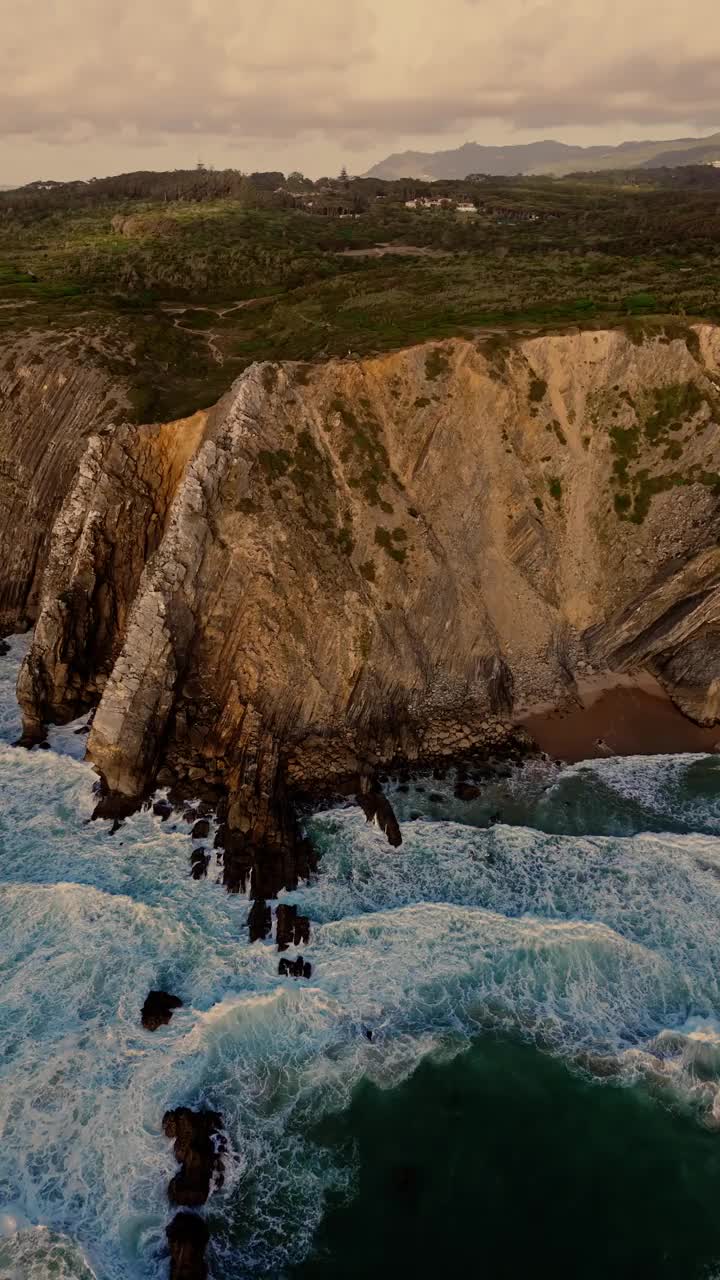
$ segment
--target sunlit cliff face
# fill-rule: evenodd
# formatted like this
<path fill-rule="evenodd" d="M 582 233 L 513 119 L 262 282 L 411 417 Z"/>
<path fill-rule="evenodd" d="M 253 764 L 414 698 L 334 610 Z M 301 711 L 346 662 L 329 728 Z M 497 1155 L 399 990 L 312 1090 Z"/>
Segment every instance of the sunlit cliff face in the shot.
<path fill-rule="evenodd" d="M 245 831 L 267 822 L 276 779 L 298 786 L 355 774 L 384 759 L 451 754 L 496 738 L 513 708 L 560 700 L 585 668 L 651 668 L 685 712 L 710 725 L 720 714 L 718 494 L 720 490 L 720 331 L 704 326 L 638 343 L 615 331 L 537 338 L 509 346 L 505 340 L 435 343 L 365 362 L 336 361 L 316 366 L 256 364 L 208 416 L 159 427 L 117 427 L 91 439 L 52 535 L 35 638 L 18 687 L 28 732 L 37 733 L 44 718 L 66 719 L 99 700 L 88 749 L 112 790 L 137 795 L 165 759 L 177 770 L 224 780 L 236 798 L 235 819 Z"/>

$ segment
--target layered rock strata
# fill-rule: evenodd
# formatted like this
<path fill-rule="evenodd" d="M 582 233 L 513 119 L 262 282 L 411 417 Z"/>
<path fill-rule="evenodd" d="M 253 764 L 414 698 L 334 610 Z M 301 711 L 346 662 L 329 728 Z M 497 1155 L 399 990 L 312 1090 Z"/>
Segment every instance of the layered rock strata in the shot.
<path fill-rule="evenodd" d="M 53 523 L 73 482 L 90 434 L 105 430 L 109 424 L 127 413 L 126 385 L 93 358 L 92 344 L 40 330 L 4 342 L 0 362 L 0 636 L 23 629 L 35 620 Z"/>
<path fill-rule="evenodd" d="M 708 725 L 720 717 L 720 329 L 698 325 L 676 337 L 633 341 L 618 331 L 528 339 L 513 346 L 452 340 L 362 362 L 251 367 L 215 409 L 184 422 L 136 428 L 121 425 L 92 438 L 54 528 L 35 635 L 18 687 L 28 735 L 38 735 L 47 719 L 67 719 L 96 704 L 87 750 L 112 794 L 133 803 L 151 787 L 159 769 L 188 789 L 228 796 L 219 836 L 226 884 L 267 900 L 308 870 L 313 853 L 297 844 L 297 797 L 342 791 L 359 796 L 367 815 L 398 840 L 376 785 L 380 770 L 523 747 L 510 721 L 521 707 L 562 700 L 587 669 L 651 669 L 685 713 Z"/>

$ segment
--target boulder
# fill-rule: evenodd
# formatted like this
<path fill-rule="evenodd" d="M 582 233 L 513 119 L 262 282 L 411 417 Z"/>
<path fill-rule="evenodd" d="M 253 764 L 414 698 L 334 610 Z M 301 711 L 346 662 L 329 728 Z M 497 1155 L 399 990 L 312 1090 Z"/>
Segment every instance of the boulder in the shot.
<path fill-rule="evenodd" d="M 166 1025 L 170 1022 L 173 1010 L 182 1007 L 183 1002 L 180 998 L 161 990 L 151 990 L 148 995 L 142 1008 L 141 1017 L 143 1027 L 151 1031 L 155 1031 L 162 1025 Z"/>
<path fill-rule="evenodd" d="M 191 832 L 191 837 L 194 839 L 206 839 L 210 833 L 210 824 L 207 818 L 201 818 L 195 822 Z"/>
<path fill-rule="evenodd" d="M 182 1211 L 176 1214 L 165 1230 L 170 1252 L 170 1280 L 206 1280 L 208 1273 L 205 1254 L 209 1238 L 209 1229 L 204 1219 L 193 1213 Z"/>
<path fill-rule="evenodd" d="M 153 814 L 160 817 L 162 821 L 166 821 L 173 813 L 173 808 L 169 801 L 161 799 L 154 802 L 152 808 Z"/>

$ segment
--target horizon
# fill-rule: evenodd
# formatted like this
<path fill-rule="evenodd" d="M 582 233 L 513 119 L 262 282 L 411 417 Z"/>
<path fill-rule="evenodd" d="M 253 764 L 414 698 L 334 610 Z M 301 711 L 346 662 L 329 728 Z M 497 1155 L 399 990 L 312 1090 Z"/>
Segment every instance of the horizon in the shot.
<path fill-rule="evenodd" d="M 286 0 L 247 0 L 240 10 L 229 0 L 160 0 L 152 7 L 130 0 L 120 8 L 109 0 L 57 0 L 50 11 L 46 0 L 27 0 L 21 26 L 6 14 L 8 37 L 0 49 L 0 183 L 20 186 L 38 177 L 62 182 L 85 175 L 192 167 L 197 162 L 249 171 L 297 169 L 314 177 L 346 169 L 361 174 L 392 153 L 454 149 L 472 139 L 489 146 L 514 146 L 551 139 L 582 146 L 615 146 L 624 141 L 658 141 L 705 136 L 718 128 L 717 74 L 720 19 L 712 0 L 692 0 L 690 12 L 658 11 L 650 0 L 632 0 L 623 6 L 590 6 L 588 0 L 508 1 L 499 12 L 485 0 L 448 0 L 441 12 L 431 0 L 349 0 L 339 11 L 333 0 L 307 0 L 302 9 Z"/>
<path fill-rule="evenodd" d="M 555 134 L 545 133 L 540 137 L 523 137 L 522 141 L 490 142 L 467 138 L 460 142 L 432 147 L 410 146 L 389 146 L 385 153 L 371 161 L 363 169 L 351 170 L 344 159 L 336 167 L 320 165 L 314 174 L 289 160 L 284 164 L 273 165 L 260 163 L 249 165 L 215 163 L 212 158 L 198 156 L 184 163 L 162 166 L 139 164 L 125 168 L 116 168 L 105 172 L 69 173 L 61 177 L 48 173 L 35 174 L 31 177 L 9 183 L 5 183 L 5 176 L 0 169 L 0 190 L 12 190 L 38 182 L 86 182 L 105 179 L 133 172 L 169 172 L 194 170 L 200 164 L 209 171 L 231 170 L 242 173 L 278 171 L 288 177 L 290 173 L 299 172 L 314 181 L 324 177 L 334 177 L 345 166 L 351 178 L 365 177 L 370 169 L 393 156 L 407 153 L 430 154 L 476 146 L 499 149 L 530 145 L 555 144 L 586 149 L 595 147 L 613 149 L 623 145 L 677 141 L 702 141 L 720 134 L 720 126 L 702 132 L 688 133 L 661 130 L 631 137 L 623 136 L 617 141 L 600 141 L 574 142 Z"/>

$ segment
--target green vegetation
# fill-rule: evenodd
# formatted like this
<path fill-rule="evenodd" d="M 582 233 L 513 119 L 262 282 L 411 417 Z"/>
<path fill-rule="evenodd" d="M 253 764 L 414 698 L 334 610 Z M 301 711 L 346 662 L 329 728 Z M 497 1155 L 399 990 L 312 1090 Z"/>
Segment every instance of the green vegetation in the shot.
<path fill-rule="evenodd" d="M 548 478 L 548 488 L 551 496 L 559 506 L 562 499 L 562 484 L 560 478 L 556 476 L 552 476 Z"/>
<path fill-rule="evenodd" d="M 609 394 L 599 398 L 594 407 L 592 416 L 596 427 L 619 415 L 620 406 L 632 412 L 634 423 L 625 427 L 614 421 L 607 431 L 614 458 L 612 470 L 613 504 L 618 517 L 640 524 L 645 520 L 655 495 L 677 487 L 698 483 L 718 491 L 717 478 L 714 472 L 707 472 L 696 462 L 684 470 L 656 471 L 653 466 L 638 467 L 641 457 L 647 459 L 648 449 L 655 450 L 657 462 L 680 462 L 693 431 L 693 420 L 705 408 L 717 414 L 716 397 L 693 381 L 651 389 L 641 394 L 638 405 L 627 392 L 620 393 L 617 387 Z M 706 421 L 705 415 L 698 426 Z"/>
<path fill-rule="evenodd" d="M 447 374 L 449 370 L 449 363 L 447 355 L 440 348 L 436 348 L 426 355 L 425 366 L 426 378 L 431 381 Z"/>
<path fill-rule="evenodd" d="M 403 563 L 406 558 L 407 552 L 405 547 L 400 548 L 394 545 L 394 540 L 398 532 L 396 529 L 392 534 L 385 527 L 377 526 L 375 532 L 375 541 L 386 553 L 386 554 L 399 563 Z"/>
<path fill-rule="evenodd" d="M 367 400 L 361 400 L 355 410 L 350 408 L 342 398 L 337 397 L 329 405 L 330 413 L 338 415 L 344 428 L 340 444 L 340 457 L 347 467 L 350 487 L 359 489 L 370 506 L 376 506 L 391 515 L 393 509 L 391 504 L 381 496 L 380 489 L 391 477 L 389 458 L 379 435 L 379 426 L 372 414 L 371 406 Z"/>
<path fill-rule="evenodd" d="M 623 325 L 634 342 L 651 334 L 685 342 L 696 359 L 700 342 L 688 323 L 695 318 L 720 319 L 720 205 L 717 172 L 650 171 L 631 185 L 614 174 L 578 179 L 525 178 L 433 183 L 354 180 L 347 185 L 320 183 L 321 205 L 352 210 L 356 217 L 323 216 L 301 208 L 298 190 L 313 193 L 312 183 L 286 182 L 282 174 L 188 173 L 123 175 L 119 178 L 0 193 L 0 337 L 37 329 L 72 358 L 97 360 L 130 384 L 133 412 L 139 419 L 180 417 L 213 403 L 252 361 L 298 360 L 296 381 L 306 383 L 314 360 L 372 353 L 459 335 L 474 338 L 499 371 L 520 336 L 572 326 Z M 376 436 L 364 413 L 347 433 L 367 437 L 353 442 L 360 486 L 375 504 L 387 474 L 386 460 L 369 444 Z M 476 201 L 478 217 L 461 219 L 451 211 L 424 213 L 405 209 L 405 198 L 426 192 Z M 692 413 L 692 391 L 687 400 L 654 404 L 642 429 L 661 435 Z M 426 377 L 436 383 L 449 369 L 447 352 L 439 345 L 426 353 Z M 418 255 L 356 256 L 379 245 L 416 246 Z M 538 406 L 547 392 L 542 379 L 533 377 L 529 397 Z M 261 375 L 269 391 L 275 384 L 276 373 L 269 363 Z"/>
<path fill-rule="evenodd" d="M 645 433 L 651 442 L 656 443 L 666 432 L 679 430 L 685 421 L 697 414 L 707 402 L 707 398 L 694 381 L 655 389 L 652 393 L 653 405 L 644 424 Z"/>
<path fill-rule="evenodd" d="M 258 460 L 268 480 L 273 481 L 286 475 L 293 460 L 291 454 L 284 450 L 271 451 L 261 450 L 258 454 Z"/>

